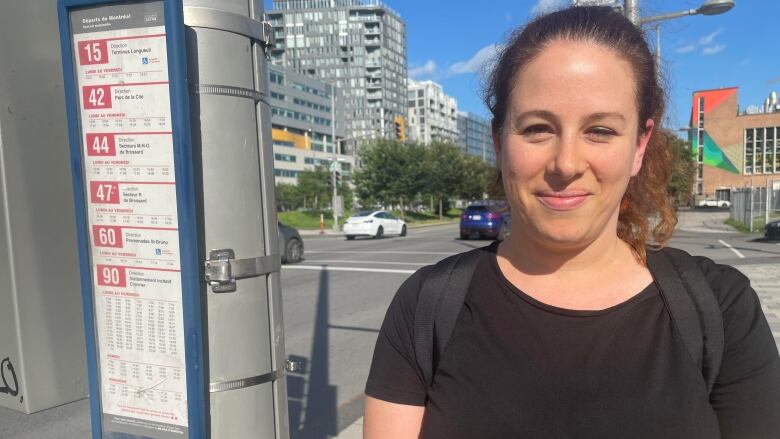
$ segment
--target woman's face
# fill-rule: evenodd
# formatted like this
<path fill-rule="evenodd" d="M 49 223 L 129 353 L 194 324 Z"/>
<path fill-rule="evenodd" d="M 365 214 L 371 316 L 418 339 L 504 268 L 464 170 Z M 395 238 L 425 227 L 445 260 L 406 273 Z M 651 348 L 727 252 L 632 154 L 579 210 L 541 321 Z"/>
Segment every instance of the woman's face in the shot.
<path fill-rule="evenodd" d="M 498 164 L 502 172 L 505 191 L 513 213 L 513 235 L 520 235 L 520 239 L 532 239 L 543 245 L 570 248 L 583 248 L 600 237 L 616 234 L 619 205 L 630 178 L 639 172 L 645 148 L 653 127 L 653 120 L 643 121 L 644 133 L 640 133 L 633 72 L 630 64 L 611 50 L 595 43 L 556 41 L 551 43 L 516 75 L 504 126 L 494 142 Z"/>

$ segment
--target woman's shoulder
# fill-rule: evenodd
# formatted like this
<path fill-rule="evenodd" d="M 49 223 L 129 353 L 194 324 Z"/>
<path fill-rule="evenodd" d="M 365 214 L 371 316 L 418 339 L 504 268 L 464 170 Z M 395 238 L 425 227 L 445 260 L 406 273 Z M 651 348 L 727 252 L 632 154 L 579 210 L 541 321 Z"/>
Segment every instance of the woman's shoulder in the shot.
<path fill-rule="evenodd" d="M 456 268 L 459 261 L 468 261 L 467 263 L 478 263 L 496 252 L 498 240 L 490 245 L 473 249 L 448 256 L 435 263 L 421 267 L 401 284 L 390 307 L 399 307 L 404 309 L 413 313 L 417 305 L 420 293 L 425 282 L 434 277 L 447 278 L 451 273 L 450 269 Z"/>
<path fill-rule="evenodd" d="M 716 298 L 722 312 L 733 308 L 735 304 L 740 303 L 758 301 L 757 296 L 750 286 L 750 279 L 735 267 L 725 264 L 718 263 L 707 257 L 696 255 L 692 255 L 680 249 L 674 248 L 665 248 L 664 251 L 677 253 L 692 258 L 696 265 L 700 270 Z"/>

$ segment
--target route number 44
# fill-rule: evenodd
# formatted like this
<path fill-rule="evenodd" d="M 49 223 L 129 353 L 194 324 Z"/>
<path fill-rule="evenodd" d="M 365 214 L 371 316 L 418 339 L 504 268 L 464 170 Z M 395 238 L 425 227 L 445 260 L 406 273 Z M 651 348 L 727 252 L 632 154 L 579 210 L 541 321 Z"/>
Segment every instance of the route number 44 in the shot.
<path fill-rule="evenodd" d="M 116 156 L 116 149 L 115 138 L 113 134 L 99 133 L 88 133 L 86 136 L 86 147 L 88 156 Z"/>

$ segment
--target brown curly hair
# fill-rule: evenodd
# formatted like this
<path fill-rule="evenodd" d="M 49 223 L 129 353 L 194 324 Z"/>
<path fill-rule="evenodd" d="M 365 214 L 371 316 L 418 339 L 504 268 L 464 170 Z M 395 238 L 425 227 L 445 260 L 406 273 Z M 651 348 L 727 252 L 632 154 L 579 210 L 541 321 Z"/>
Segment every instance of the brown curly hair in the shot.
<path fill-rule="evenodd" d="M 503 128 L 514 81 L 519 71 L 550 43 L 559 40 L 592 42 L 611 49 L 629 62 L 633 69 L 641 133 L 645 131 L 644 120 L 653 119 L 656 127 L 647 146 L 642 167 L 638 175 L 631 179 L 620 204 L 617 234 L 619 238 L 629 244 L 641 262 L 646 264 L 646 248 L 649 243 L 661 247 L 671 238 L 677 219 L 666 189 L 671 173 L 672 157 L 667 134 L 660 129 L 665 107 L 665 94 L 660 82 L 656 64 L 641 29 L 610 7 L 576 6 L 536 18 L 523 28 L 515 30 L 498 56 L 497 61 L 488 76 L 483 99 L 493 115 L 492 122 L 493 135 L 496 139 Z M 501 185 L 501 172 L 497 169 L 495 185 Z M 651 218 L 654 223 L 651 233 Z"/>

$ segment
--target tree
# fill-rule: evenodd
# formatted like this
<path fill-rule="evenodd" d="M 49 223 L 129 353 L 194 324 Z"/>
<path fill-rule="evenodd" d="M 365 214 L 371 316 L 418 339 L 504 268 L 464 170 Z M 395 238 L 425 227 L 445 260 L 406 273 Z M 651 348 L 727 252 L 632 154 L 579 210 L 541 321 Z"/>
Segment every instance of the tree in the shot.
<path fill-rule="evenodd" d="M 687 204 L 690 196 L 692 192 L 695 179 L 695 166 L 690 149 L 690 144 L 672 134 L 667 134 L 672 157 L 671 170 L 671 177 L 667 185 L 667 190 L 675 204 L 680 205 Z"/>
<path fill-rule="evenodd" d="M 403 211 L 404 204 L 418 195 L 423 186 L 422 176 L 424 169 L 422 162 L 423 147 L 414 143 L 405 144 L 395 141 L 380 139 L 361 148 L 360 156 L 364 167 L 354 173 L 354 181 L 357 193 L 363 205 L 371 205 L 378 202 L 385 205 L 399 203 Z"/>
<path fill-rule="evenodd" d="M 464 174 L 466 167 L 464 153 L 457 145 L 447 142 L 434 142 L 426 148 L 425 161 L 425 192 L 438 200 L 438 209 L 439 217 L 443 218 L 443 205 L 447 198 L 457 196 L 462 185 L 462 180 L 469 177 Z"/>
<path fill-rule="evenodd" d="M 278 211 L 285 211 L 294 210 L 302 206 L 302 202 L 303 198 L 298 187 L 292 184 L 278 183 L 275 186 L 275 191 Z"/>
<path fill-rule="evenodd" d="M 481 199 L 484 193 L 486 193 L 492 174 L 492 167 L 479 157 L 472 155 L 464 154 L 462 160 L 462 167 L 460 183 L 456 189 L 456 196 L 466 200 L 470 200 Z"/>
<path fill-rule="evenodd" d="M 298 190 L 301 196 L 307 200 L 307 205 L 315 209 L 320 209 L 329 204 L 332 193 L 331 176 L 329 172 L 322 166 L 318 166 L 313 170 L 305 170 L 300 172 L 298 176 Z"/>

